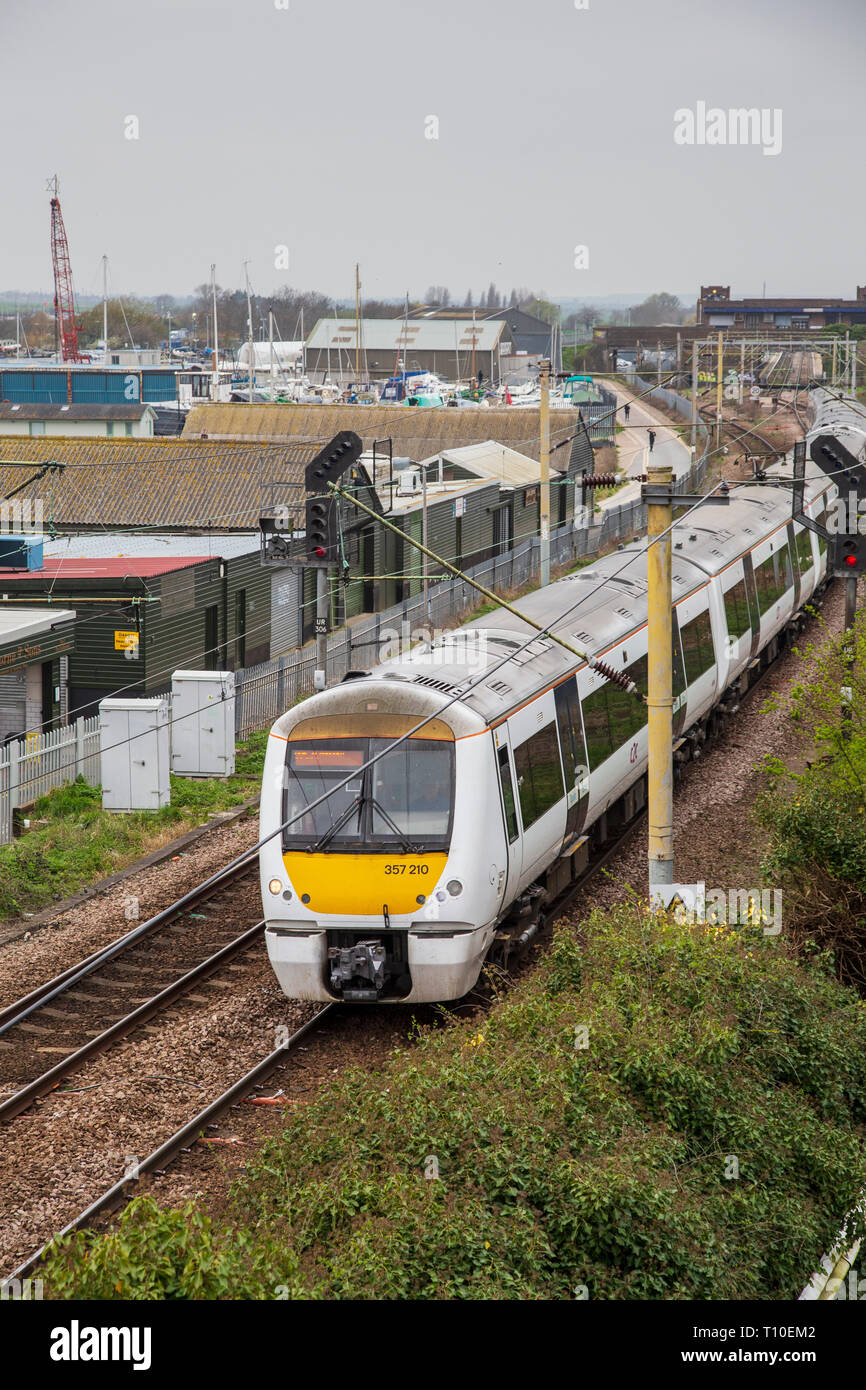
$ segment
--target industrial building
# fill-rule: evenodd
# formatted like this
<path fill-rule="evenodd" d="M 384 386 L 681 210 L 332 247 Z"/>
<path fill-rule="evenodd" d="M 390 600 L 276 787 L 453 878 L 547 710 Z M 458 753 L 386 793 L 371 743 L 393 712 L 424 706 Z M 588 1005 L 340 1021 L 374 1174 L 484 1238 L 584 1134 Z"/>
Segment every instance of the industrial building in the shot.
<path fill-rule="evenodd" d="M 214 372 L 155 365 L 149 368 L 112 366 L 107 367 L 78 364 L 23 360 L 19 362 L 0 361 L 0 402 L 57 404 L 117 404 L 190 402 L 211 399 Z"/>
<path fill-rule="evenodd" d="M 117 403 L 107 404 L 55 404 L 0 401 L 0 436 L 105 437 L 149 438 L 153 436 L 156 412 L 150 405 Z"/>
<path fill-rule="evenodd" d="M 41 570 L 4 570 L 0 576 L 4 602 L 26 607 L 34 618 L 58 606 L 68 611 L 72 636 L 68 656 L 68 714 L 70 718 L 94 713 L 100 700 L 115 691 L 144 696 L 168 691 L 175 668 L 232 669 L 266 660 L 271 653 L 270 612 L 270 576 L 260 565 L 257 533 L 222 557 L 219 543 L 211 542 L 211 554 L 196 554 L 194 541 L 179 537 L 147 537 L 140 545 L 147 555 L 85 553 L 126 546 L 127 537 L 70 538 L 49 543 Z"/>
<path fill-rule="evenodd" d="M 806 332 L 819 331 L 835 324 L 854 325 L 866 323 L 866 286 L 856 288 L 856 298 L 852 300 L 833 298 L 810 298 L 750 297 L 737 300 L 730 299 L 730 286 L 710 285 L 701 287 L 697 308 L 697 323 L 709 329 L 764 330 L 780 329 Z"/>
<path fill-rule="evenodd" d="M 67 678 L 68 662 L 74 646 L 75 612 L 57 604 L 48 612 L 29 605 L 8 605 L 4 602 L 0 609 L 0 743 L 23 737 L 29 732 L 37 732 L 42 725 L 64 715 L 67 705 Z M 0 571 L 0 588 L 5 587 L 7 575 Z"/>
<path fill-rule="evenodd" d="M 501 357 L 513 354 L 513 342 L 505 321 L 426 318 L 420 319 L 379 319 L 325 318 L 318 321 L 307 340 L 306 371 L 311 380 L 382 381 L 394 375 L 396 371 L 431 371 L 449 379 L 463 380 L 480 375 L 484 382 L 498 381 L 501 376 Z"/>
<path fill-rule="evenodd" d="M 226 406 L 221 421 L 234 422 L 237 413 L 286 412 L 298 424 L 309 414 L 320 428 L 314 439 L 94 439 L 6 439 L 0 464 L 0 490 L 15 494 L 19 506 L 50 520 L 57 533 L 31 567 L 4 570 L 4 602 L 49 609 L 59 605 L 76 612 L 74 649 L 69 656 L 70 712 L 91 711 L 102 696 L 119 689 L 148 695 L 165 691 L 176 666 L 234 669 L 253 666 L 290 651 L 314 636 L 316 568 L 308 563 L 304 539 L 305 469 L 333 434 L 330 408 Z M 462 569 L 504 551 L 539 528 L 540 481 L 534 411 L 418 411 L 342 407 L 338 429 L 362 415 L 368 446 L 345 480 L 354 494 L 404 534 L 397 534 L 345 501 L 340 510 L 342 561 L 331 577 L 329 627 L 337 627 L 363 613 L 380 611 L 419 591 L 423 566 L 407 537 L 421 540 L 425 497 L 430 548 Z M 592 444 L 578 411 L 555 412 L 551 456 L 551 523 L 568 524 L 574 514 L 574 477 L 593 468 Z M 280 545 L 271 549 L 259 522 L 279 507 L 282 515 Z M 377 417 L 383 414 L 419 434 L 383 439 Z M 518 449 L 483 432 L 505 416 Z M 63 466 L 44 478 L 40 464 Z"/>

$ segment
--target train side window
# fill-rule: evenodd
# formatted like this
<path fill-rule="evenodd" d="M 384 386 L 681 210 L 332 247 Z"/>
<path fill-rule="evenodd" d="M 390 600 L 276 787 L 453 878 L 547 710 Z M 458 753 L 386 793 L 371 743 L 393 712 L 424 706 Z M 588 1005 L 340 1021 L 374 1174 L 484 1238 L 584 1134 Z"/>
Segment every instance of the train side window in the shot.
<path fill-rule="evenodd" d="M 564 767 L 566 787 L 572 788 L 576 780 L 585 774 L 587 764 L 576 679 L 573 676 L 556 687 L 554 692 L 557 720 Z"/>
<path fill-rule="evenodd" d="M 507 834 L 509 843 L 514 843 L 518 837 L 518 826 L 513 783 L 507 748 L 503 747 L 498 750 L 498 762 Z"/>
<path fill-rule="evenodd" d="M 673 606 L 672 613 L 672 653 L 673 693 L 674 697 L 680 696 L 686 687 L 686 681 L 682 655 L 681 644 L 679 637 L 679 626 L 677 609 Z M 644 685 L 642 692 L 646 695 L 649 689 Z"/>
<path fill-rule="evenodd" d="M 750 630 L 751 623 L 744 579 L 740 581 L 724 593 L 724 599 L 726 618 L 729 635 L 734 638 L 740 638 Z"/>
<path fill-rule="evenodd" d="M 561 761 L 555 723 L 551 723 L 542 728 L 514 750 L 514 756 L 524 831 L 563 798 L 565 794 Z"/>
<path fill-rule="evenodd" d="M 805 574 L 814 565 L 811 542 L 811 534 L 808 529 L 804 528 L 797 533 L 795 544 L 801 574 Z"/>
<path fill-rule="evenodd" d="M 715 664 L 715 656 L 709 612 L 703 611 L 681 628 L 681 636 L 685 665 L 686 681 L 689 686 L 694 683 Z"/>
<path fill-rule="evenodd" d="M 604 685 L 583 699 L 582 704 L 585 734 L 590 771 L 594 771 L 613 751 L 608 710 L 608 686 Z"/>
<path fill-rule="evenodd" d="M 826 553 L 828 544 L 825 537 L 818 535 L 818 542 L 819 556 Z M 827 530 L 827 522 L 828 512 L 826 507 L 815 520 Z"/>
<path fill-rule="evenodd" d="M 784 594 L 792 582 L 789 556 L 785 545 L 754 567 L 759 609 L 763 616 Z"/>
<path fill-rule="evenodd" d="M 613 749 L 617 749 L 630 740 L 647 722 L 647 706 L 639 696 L 627 692 L 612 684 L 607 687 L 609 715 Z M 626 673 L 636 686 L 641 695 L 646 696 L 648 677 L 647 657 L 643 656 L 626 668 Z"/>

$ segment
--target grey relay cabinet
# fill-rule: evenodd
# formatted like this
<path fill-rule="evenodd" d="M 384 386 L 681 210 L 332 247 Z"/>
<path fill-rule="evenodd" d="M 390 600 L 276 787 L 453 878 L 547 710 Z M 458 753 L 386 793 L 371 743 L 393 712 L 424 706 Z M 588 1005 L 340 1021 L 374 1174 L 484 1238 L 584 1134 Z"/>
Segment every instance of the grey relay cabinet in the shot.
<path fill-rule="evenodd" d="M 120 699 L 103 699 L 99 708 L 102 796 L 103 809 L 111 811 L 156 810 L 170 803 L 169 744 L 169 713 L 166 698 Z"/>
<path fill-rule="evenodd" d="M 235 772 L 235 714 L 234 673 L 225 671 L 177 670 L 172 675 L 171 769 L 174 774 L 185 776 L 228 776 Z"/>

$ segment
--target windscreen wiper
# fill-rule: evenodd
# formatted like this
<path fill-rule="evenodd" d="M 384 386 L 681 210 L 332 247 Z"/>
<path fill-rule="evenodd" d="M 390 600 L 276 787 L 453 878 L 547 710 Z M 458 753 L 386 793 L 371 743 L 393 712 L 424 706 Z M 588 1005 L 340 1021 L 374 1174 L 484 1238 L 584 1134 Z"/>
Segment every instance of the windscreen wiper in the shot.
<path fill-rule="evenodd" d="M 307 852 L 312 853 L 323 851 L 338 832 L 348 821 L 353 813 L 361 804 L 362 799 L 360 794 L 344 811 L 319 840 L 312 846 L 308 846 Z"/>
<path fill-rule="evenodd" d="M 398 838 L 402 848 L 405 853 L 418 853 L 419 849 L 414 843 L 410 841 L 384 809 L 375 797 L 371 797 L 371 805 L 375 808 L 390 827 Z"/>

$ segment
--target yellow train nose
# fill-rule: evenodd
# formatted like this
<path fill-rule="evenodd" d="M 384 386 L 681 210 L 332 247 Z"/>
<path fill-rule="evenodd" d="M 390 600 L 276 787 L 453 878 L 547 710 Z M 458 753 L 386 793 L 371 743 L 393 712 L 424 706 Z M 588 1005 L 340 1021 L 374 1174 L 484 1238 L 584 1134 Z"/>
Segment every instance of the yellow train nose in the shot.
<path fill-rule="evenodd" d="M 447 855 L 443 852 L 409 855 L 389 854 L 288 852 L 282 856 L 292 887 L 309 911 L 327 914 L 381 917 L 384 904 L 390 916 L 412 913 L 428 899 L 440 878 L 447 862 Z"/>

